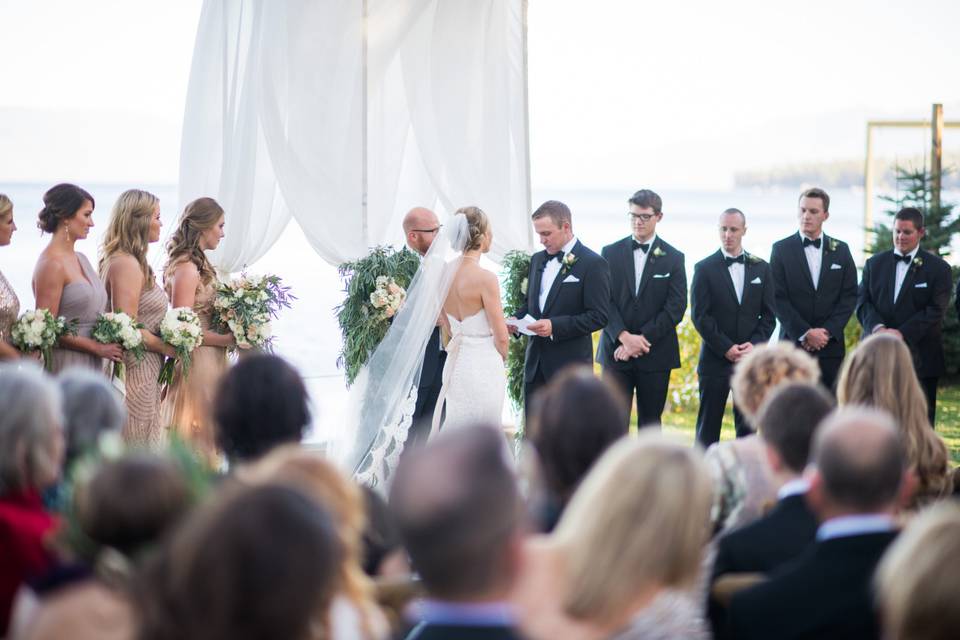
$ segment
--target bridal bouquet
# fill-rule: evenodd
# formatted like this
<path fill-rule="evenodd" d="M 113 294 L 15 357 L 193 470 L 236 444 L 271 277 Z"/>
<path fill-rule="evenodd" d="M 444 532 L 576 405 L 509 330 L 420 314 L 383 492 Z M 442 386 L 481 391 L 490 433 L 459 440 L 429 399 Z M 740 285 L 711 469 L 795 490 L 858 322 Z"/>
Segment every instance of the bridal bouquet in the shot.
<path fill-rule="evenodd" d="M 55 317 L 46 309 L 37 309 L 32 311 L 26 311 L 20 316 L 11 328 L 11 339 L 13 343 L 20 351 L 27 352 L 37 350 L 41 352 L 45 368 L 49 371 L 52 366 L 52 349 L 63 335 L 76 335 L 76 321 L 68 322 L 63 316 Z"/>
<path fill-rule="evenodd" d="M 138 363 L 145 356 L 145 347 L 141 330 L 144 326 L 122 311 L 103 313 L 99 315 L 91 331 L 91 336 L 98 342 L 105 344 L 118 344 L 126 351 L 132 354 Z M 114 364 L 113 373 L 114 377 L 122 380 L 124 376 L 124 366 L 122 361 Z"/>
<path fill-rule="evenodd" d="M 160 336 L 167 343 L 174 347 L 176 354 L 176 358 L 166 358 L 157 381 L 167 386 L 173 382 L 176 362 L 180 362 L 184 380 L 188 377 L 191 361 L 191 355 L 194 349 L 202 344 L 203 338 L 203 330 L 197 315 L 193 310 L 187 307 L 177 307 L 167 311 L 160 325 Z"/>
<path fill-rule="evenodd" d="M 270 322 L 271 318 L 276 318 L 281 308 L 289 308 L 292 300 L 297 298 L 289 293 L 290 288 L 282 285 L 279 277 L 275 275 L 259 276 L 252 276 L 242 273 L 240 278 L 218 284 L 214 304 L 213 323 L 231 332 L 236 340 L 238 347 L 245 349 L 253 347 L 271 349 L 273 339 Z"/>
<path fill-rule="evenodd" d="M 393 317 L 399 310 L 406 298 L 406 290 L 398 284 L 394 278 L 387 276 L 378 276 L 376 279 L 376 288 L 370 295 L 370 302 L 373 307 L 379 311 L 382 319 L 388 319 Z"/>

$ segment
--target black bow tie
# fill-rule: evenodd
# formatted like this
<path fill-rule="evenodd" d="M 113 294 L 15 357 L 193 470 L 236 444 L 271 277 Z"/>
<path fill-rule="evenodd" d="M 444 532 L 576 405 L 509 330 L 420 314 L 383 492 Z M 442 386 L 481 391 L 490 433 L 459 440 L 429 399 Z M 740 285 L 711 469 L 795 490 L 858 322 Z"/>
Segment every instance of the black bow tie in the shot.
<path fill-rule="evenodd" d="M 562 262 L 563 257 L 565 252 L 559 251 L 554 254 L 547 254 L 546 262 L 556 259 L 558 262 Z"/>
<path fill-rule="evenodd" d="M 650 247 L 650 243 L 640 243 L 634 239 L 632 242 L 633 249 L 635 252 L 638 248 L 645 253 L 647 253 Z"/>
<path fill-rule="evenodd" d="M 745 260 L 743 253 L 736 257 L 729 257 L 725 256 L 724 259 L 727 267 L 728 267 L 735 263 L 744 264 Z"/>
<path fill-rule="evenodd" d="M 821 247 L 821 242 L 822 238 L 817 238 L 819 239 L 812 240 L 808 238 L 803 238 L 803 247 L 805 248 L 811 245 L 818 249 Z"/>
<path fill-rule="evenodd" d="M 895 261 L 901 261 L 906 264 L 909 264 L 911 261 L 911 257 L 909 254 L 905 255 L 901 255 L 894 253 L 894 257 Z"/>

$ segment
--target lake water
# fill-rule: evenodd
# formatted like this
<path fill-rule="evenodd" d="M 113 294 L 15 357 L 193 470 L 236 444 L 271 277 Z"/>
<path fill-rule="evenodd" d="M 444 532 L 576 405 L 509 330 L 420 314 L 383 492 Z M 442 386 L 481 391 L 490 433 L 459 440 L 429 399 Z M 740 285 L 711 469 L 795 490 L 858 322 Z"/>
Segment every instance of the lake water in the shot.
<path fill-rule="evenodd" d="M 274 326 L 277 352 L 295 364 L 308 382 L 314 406 L 314 427 L 309 439 L 320 442 L 343 423 L 346 395 L 343 376 L 336 364 L 341 335 L 333 311 L 343 298 L 343 287 L 335 268 L 319 258 L 303 237 L 298 226 L 293 222 L 266 256 L 248 269 L 254 273 L 274 273 L 281 276 L 298 298 L 291 310 L 286 310 Z M 745 250 L 768 258 L 771 243 L 794 231 L 797 191 L 738 190 L 722 192 L 662 191 L 665 215 L 658 227 L 658 235 L 685 253 L 688 276 L 697 261 L 718 249 L 716 221 L 720 212 L 729 207 L 738 207 L 746 213 L 748 230 L 744 240 Z M 0 186 L 13 202 L 18 229 L 10 246 L 0 249 L 0 268 L 17 292 L 23 309 L 32 308 L 31 277 L 36 258 L 48 240 L 35 227 L 36 213 L 42 206 L 42 194 L 50 185 L 17 184 Z M 596 251 L 629 233 L 626 200 L 631 193 L 611 190 L 534 190 L 534 204 L 550 198 L 567 202 L 574 214 L 574 229 L 580 240 Z M 825 232 L 848 242 L 858 263 L 862 265 L 863 231 L 863 199 L 861 190 L 852 189 L 831 193 L 831 216 L 825 226 Z M 96 225 L 89 238 L 77 244 L 77 249 L 95 262 L 100 239 L 114 201 L 127 185 L 84 185 L 98 202 L 94 218 Z M 175 185 L 146 187 L 160 198 L 164 227 L 161 237 L 165 240 L 177 218 Z M 164 261 L 162 242 L 151 246 L 150 262 L 158 272 Z M 884 204 L 877 202 L 873 211 L 884 211 Z M 226 232 L 230 235 L 229 211 Z"/>

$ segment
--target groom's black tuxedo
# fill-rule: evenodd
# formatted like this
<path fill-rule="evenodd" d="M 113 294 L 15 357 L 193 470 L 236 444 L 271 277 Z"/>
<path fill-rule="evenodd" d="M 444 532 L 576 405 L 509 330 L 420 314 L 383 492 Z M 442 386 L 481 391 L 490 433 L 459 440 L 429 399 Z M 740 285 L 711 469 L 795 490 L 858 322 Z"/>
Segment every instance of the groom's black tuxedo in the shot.
<path fill-rule="evenodd" d="M 528 277 L 527 302 L 514 313 L 519 319 L 528 314 L 537 319 L 550 319 L 552 323 L 552 337 L 530 336 L 527 347 L 524 376 L 526 408 L 529 412 L 531 395 L 561 369 L 572 363 L 592 365 L 592 333 L 603 328 L 607 321 L 610 280 L 610 271 L 606 261 L 577 240 L 571 252 L 577 258 L 572 265 L 561 269 L 554 281 L 541 310 L 539 301 L 542 279 L 548 257 L 544 250 L 532 255 Z"/>
<path fill-rule="evenodd" d="M 813 282 L 800 234 L 796 232 L 773 244 L 770 263 L 775 287 L 775 313 L 781 325 L 780 339 L 798 344 L 809 328 L 825 328 L 830 334 L 829 343 L 820 350 L 810 353 L 819 361 L 822 384 L 832 391 L 835 379 L 845 353 L 844 329 L 856 305 L 857 297 L 857 270 L 847 244 L 821 233 L 821 265 L 817 287 Z"/>
<path fill-rule="evenodd" d="M 742 299 L 738 301 L 730 269 L 726 264 L 724 254 L 719 250 L 695 265 L 691 289 L 692 320 L 702 339 L 698 367 L 700 404 L 696 433 L 697 439 L 705 448 L 718 440 L 734 364 L 724 356 L 733 345 L 749 342 L 755 345 L 769 340 L 775 327 L 774 300 L 774 288 L 768 263 L 744 251 Z M 735 407 L 734 414 L 738 436 L 743 435 L 747 428 L 739 411 Z"/>
<path fill-rule="evenodd" d="M 638 425 L 658 423 L 665 403 L 671 369 L 680 367 L 679 348 L 676 327 L 682 319 L 687 305 L 687 291 L 684 255 L 657 236 L 649 246 L 647 259 L 637 288 L 632 235 L 603 248 L 602 254 L 610 265 L 611 276 L 609 320 L 601 336 L 597 351 L 597 361 L 602 365 L 605 376 L 614 380 L 631 399 L 636 388 Z M 613 355 L 620 345 L 619 336 L 624 331 L 633 334 L 641 334 L 652 344 L 648 354 L 618 362 Z"/>
<path fill-rule="evenodd" d="M 931 424 L 934 417 L 937 379 L 945 373 L 942 333 L 943 320 L 951 292 L 951 271 L 949 265 L 940 257 L 921 249 L 917 253 L 907 269 L 898 297 L 894 300 L 897 263 L 892 250 L 879 253 L 866 261 L 859 290 L 856 312 L 865 336 L 869 336 L 879 325 L 900 331 L 912 354 L 915 370 L 927 394 Z"/>
<path fill-rule="evenodd" d="M 418 395 L 406 446 L 413 444 L 422 444 L 429 435 L 432 424 L 432 420 L 439 393 L 442 386 L 442 375 L 443 367 L 447 353 L 440 348 L 440 327 L 435 327 L 426 346 L 418 386 Z"/>

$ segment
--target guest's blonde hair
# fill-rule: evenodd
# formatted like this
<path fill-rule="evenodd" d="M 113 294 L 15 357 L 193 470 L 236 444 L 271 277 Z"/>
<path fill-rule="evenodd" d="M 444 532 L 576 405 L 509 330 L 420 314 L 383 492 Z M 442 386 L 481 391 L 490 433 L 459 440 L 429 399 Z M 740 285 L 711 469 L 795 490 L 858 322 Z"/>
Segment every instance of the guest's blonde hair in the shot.
<path fill-rule="evenodd" d="M 634 438 L 624 437 L 603 455 L 575 493 L 554 534 L 567 564 L 566 580 L 568 586 L 563 605 L 566 612 L 576 619 L 608 620 L 623 614 L 644 588 L 654 585 L 670 588 L 690 586 L 698 575 L 703 548 L 709 537 L 709 515 L 712 498 L 711 480 L 700 451 L 673 441 L 658 433 L 644 433 Z"/>
<path fill-rule="evenodd" d="M 474 206 L 470 206 L 457 209 L 456 214 L 464 214 L 468 224 L 468 239 L 464 251 L 471 250 L 480 249 L 484 238 L 490 227 L 489 219 L 486 213 L 479 208 Z"/>
<path fill-rule="evenodd" d="M 960 573 L 956 569 L 956 560 L 960 555 L 960 507 L 952 502 L 943 502 L 918 515 L 887 551 L 878 568 L 875 579 L 884 629 L 890 640 L 951 640 L 956 637 L 960 626 L 960 609 L 956 605 L 956 595 L 960 589 Z"/>
<path fill-rule="evenodd" d="M 921 499 L 942 493 L 946 488 L 949 455 L 947 447 L 941 437 L 933 431 L 929 422 L 927 401 L 916 375 L 910 351 L 903 341 L 889 334 L 876 334 L 864 340 L 844 361 L 838 378 L 837 395 L 839 405 L 855 404 L 884 409 L 893 415 L 901 432 L 907 459 L 917 474 L 920 484 L 917 496 Z"/>
<path fill-rule="evenodd" d="M 149 243 L 150 227 L 159 199 L 151 193 L 137 189 L 131 189 L 122 193 L 113 206 L 109 223 L 101 243 L 99 269 L 102 278 L 111 257 L 119 253 L 125 253 L 136 259 L 143 275 L 143 288 L 149 288 L 154 277 L 152 269 L 147 262 L 147 254 Z"/>
<path fill-rule="evenodd" d="M 781 384 L 788 382 L 817 383 L 819 376 L 819 366 L 813 358 L 798 348 L 786 342 L 773 342 L 756 347 L 736 364 L 731 381 L 731 386 L 737 406 L 751 426 L 758 428 L 754 422 L 760 408 L 770 391 Z"/>
<path fill-rule="evenodd" d="M 0 193 L 0 219 L 4 219 L 13 212 L 13 206 L 12 202 L 6 194 Z"/>

